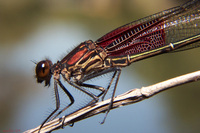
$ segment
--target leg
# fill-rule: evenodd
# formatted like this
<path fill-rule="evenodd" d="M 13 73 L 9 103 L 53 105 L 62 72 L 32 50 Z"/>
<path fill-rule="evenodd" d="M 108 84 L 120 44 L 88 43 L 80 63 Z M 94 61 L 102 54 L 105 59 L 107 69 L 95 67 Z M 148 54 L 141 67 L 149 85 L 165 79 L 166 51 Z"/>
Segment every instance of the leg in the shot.
<path fill-rule="evenodd" d="M 73 104 L 75 100 L 74 99 L 72 95 L 70 93 L 60 81 L 58 79 L 58 83 L 59 85 L 62 89 L 67 95 L 69 98 L 71 102 L 71 103 L 67 105 L 67 106 L 54 116 L 51 120 L 52 120 L 62 113 L 63 112 Z"/>
<path fill-rule="evenodd" d="M 104 95 L 105 90 L 106 89 L 100 86 L 90 84 L 82 83 L 82 82 L 78 84 L 81 86 L 86 87 L 94 89 L 101 91 L 101 93 L 96 97 L 100 97 L 103 93 Z"/>
<path fill-rule="evenodd" d="M 105 92 L 102 97 L 102 102 L 104 100 L 105 96 L 107 93 L 116 75 L 117 70 L 116 69 L 111 79 L 111 81 L 110 81 L 108 86 Z"/>
<path fill-rule="evenodd" d="M 58 110 L 60 106 L 60 102 L 58 90 L 57 86 L 58 80 L 54 80 L 54 87 L 56 102 L 56 109 L 44 120 L 39 129 L 38 133 L 39 133 L 44 124 L 48 121 L 50 117 L 52 117 L 53 114 Z"/>
<path fill-rule="evenodd" d="M 65 78 L 66 77 L 62 74 L 63 77 L 70 85 L 83 92 L 94 99 L 96 103 L 97 101 L 98 103 L 98 100 L 99 98 L 89 91 L 85 89 L 78 84 Z"/>
<path fill-rule="evenodd" d="M 104 100 L 104 98 L 108 91 L 113 81 L 117 71 L 121 71 L 121 69 L 119 68 L 110 68 L 112 69 L 107 69 L 102 71 L 98 71 L 95 73 L 91 73 L 93 74 L 88 75 L 82 79 L 81 78 L 80 82 L 76 83 L 74 83 L 70 81 L 67 80 L 64 75 L 62 75 L 65 80 L 70 84 L 76 88 L 82 91 L 91 97 L 96 101 L 94 102 L 97 102 L 95 98 L 94 97 L 95 95 L 81 87 L 81 86 L 86 87 L 87 87 L 100 90 L 101 91 L 103 92 L 101 93 L 96 97 L 100 97 L 103 94 L 102 100 Z M 100 76 L 104 74 L 108 73 L 110 72 L 114 72 L 114 73 L 108 86 L 106 90 L 102 87 L 94 85 L 82 83 L 93 78 Z M 91 103 L 90 101 L 89 106 Z"/>
<path fill-rule="evenodd" d="M 101 91 L 102 92 L 98 95 L 96 96 L 99 97 L 103 94 L 105 93 L 105 88 L 104 88 L 100 86 L 94 85 L 83 83 L 79 83 L 80 86 L 86 87 L 94 89 Z M 88 105 L 86 106 L 91 105 L 96 102 L 93 100 L 87 104 Z"/>
<path fill-rule="evenodd" d="M 113 102 L 114 98 L 117 85 L 117 83 L 118 83 L 121 72 L 121 69 L 117 69 L 114 74 L 108 87 L 109 90 L 109 88 L 111 84 L 111 83 L 116 75 L 117 73 L 117 77 L 114 88 L 111 99 L 108 109 L 104 118 L 102 122 L 100 123 L 103 124 L 104 123 L 108 114 L 110 110 L 111 108 L 112 110 Z M 105 97 L 105 94 L 104 95 Z"/>
<path fill-rule="evenodd" d="M 114 73 L 111 79 L 111 82 L 110 80 L 108 87 L 107 85 L 107 89 L 104 88 L 99 86 L 89 84 L 81 83 L 83 82 L 79 83 L 80 86 L 87 87 L 95 89 L 102 91 L 97 97 L 100 97 L 103 93 L 102 100 L 103 102 L 104 98 L 108 91 L 113 81 L 115 76 L 116 76 L 116 72 L 119 70 L 115 69 L 114 70 L 106 72 L 106 73 L 114 71 Z"/>
<path fill-rule="evenodd" d="M 69 107 L 74 103 L 74 98 L 73 97 L 69 92 L 63 85 L 60 81 L 61 80 L 54 80 L 54 86 L 56 101 L 56 108 L 45 120 L 41 125 L 40 130 L 39 128 L 39 133 L 41 129 L 46 122 L 50 119 L 51 120 L 55 118 Z M 58 91 L 57 84 L 60 86 L 67 95 L 69 98 L 71 102 L 71 103 L 57 114 L 52 118 L 51 118 L 56 111 L 60 108 L 60 102 L 59 95 Z"/>
<path fill-rule="evenodd" d="M 93 88 L 95 89 L 102 90 L 102 93 L 97 96 L 99 97 L 103 94 L 104 94 L 102 98 L 103 101 L 104 99 L 104 98 L 107 93 L 107 92 L 111 85 L 116 74 L 114 73 L 108 86 L 107 89 L 105 89 L 102 87 L 88 84 L 82 83 L 93 78 L 106 74 L 112 72 L 121 71 L 121 69 L 119 68 L 115 68 L 117 67 L 113 68 L 107 69 L 100 71 L 98 71 L 94 73 L 90 74 L 86 76 L 78 82 L 78 85 L 85 87 Z M 63 78 L 65 78 L 67 80 L 64 76 L 63 74 Z"/>

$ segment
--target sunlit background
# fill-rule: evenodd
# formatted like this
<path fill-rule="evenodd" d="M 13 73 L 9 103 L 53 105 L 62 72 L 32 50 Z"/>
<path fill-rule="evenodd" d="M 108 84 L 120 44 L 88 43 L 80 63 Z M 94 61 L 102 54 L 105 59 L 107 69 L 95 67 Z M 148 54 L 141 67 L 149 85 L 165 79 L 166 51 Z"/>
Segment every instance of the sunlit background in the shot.
<path fill-rule="evenodd" d="M 32 61 L 39 61 L 43 59 L 48 58 L 55 62 L 61 59 L 71 50 L 77 45 L 86 40 L 90 39 L 94 41 L 108 32 L 122 25 L 146 16 L 184 3 L 182 0 L 62 0 L 58 1 L 52 0 L 0 0 L 0 132 L 13 132 L 18 131 L 22 132 L 34 128 L 42 123 L 42 122 L 55 107 L 55 102 L 53 94 L 53 86 L 48 87 L 44 87 L 44 84 L 38 84 L 34 77 L 35 73 L 35 65 Z M 119 108 L 111 111 L 108 116 L 104 125 L 99 124 L 103 119 L 105 114 L 101 114 L 85 120 L 75 123 L 74 127 L 68 127 L 54 132 L 60 133 L 62 132 L 75 133 L 79 132 L 114 133 L 125 133 L 129 132 L 140 133 L 196 133 L 200 131 L 200 82 L 196 82 L 168 90 L 157 95 L 151 98 L 135 104 Z M 199 58 L 200 56 L 200 48 L 177 53 L 166 54 L 134 63 L 130 66 L 123 69 L 118 86 L 117 94 L 121 94 L 131 89 L 149 85 L 174 77 L 194 71 L 199 70 L 200 66 Z M 81 98 L 75 100 L 81 104 Z M 87 96 L 77 91 L 82 96 Z M 74 109 L 77 107 L 73 107 L 70 111 Z"/>

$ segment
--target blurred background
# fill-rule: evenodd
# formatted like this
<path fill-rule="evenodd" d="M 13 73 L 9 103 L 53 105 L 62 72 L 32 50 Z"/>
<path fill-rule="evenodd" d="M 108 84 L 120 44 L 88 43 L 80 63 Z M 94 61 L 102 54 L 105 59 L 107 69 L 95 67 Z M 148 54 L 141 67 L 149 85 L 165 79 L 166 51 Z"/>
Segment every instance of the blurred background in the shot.
<path fill-rule="evenodd" d="M 15 132 L 17 131 L 22 132 L 26 130 L 34 128 L 42 123 L 42 122 L 55 107 L 55 102 L 53 94 L 53 85 L 48 88 L 41 84 L 36 83 L 35 74 L 35 65 L 31 60 L 38 62 L 39 61 L 48 58 L 55 62 L 61 59 L 71 50 L 77 45 L 86 40 L 96 40 L 108 32 L 122 25 L 146 16 L 184 3 L 186 1 L 180 0 L 85 0 L 62 0 L 58 1 L 52 0 L 0 0 L 0 96 L 0 132 Z M 196 133 L 200 131 L 200 100 L 199 96 L 200 92 L 200 82 L 192 83 L 165 91 L 151 98 L 135 104 L 119 108 L 111 111 L 108 116 L 104 125 L 99 124 L 103 119 L 105 114 L 101 114 L 74 124 L 74 128 L 66 127 L 62 130 L 55 131 L 55 133 L 68 132 L 72 133 L 83 132 L 92 132 L 101 133 L 112 132 L 119 133 L 123 132 L 146 133 L 187 133 L 189 132 Z M 116 94 L 121 94 L 131 89 L 149 85 L 171 78 L 194 71 L 199 70 L 200 62 L 197 60 L 200 55 L 199 48 L 182 52 L 167 54 L 158 56 L 134 63 L 130 66 L 123 69 Z M 81 92 L 74 91 L 85 97 Z M 81 103 L 81 97 L 77 101 Z M 72 107 L 71 111 L 77 107 Z"/>

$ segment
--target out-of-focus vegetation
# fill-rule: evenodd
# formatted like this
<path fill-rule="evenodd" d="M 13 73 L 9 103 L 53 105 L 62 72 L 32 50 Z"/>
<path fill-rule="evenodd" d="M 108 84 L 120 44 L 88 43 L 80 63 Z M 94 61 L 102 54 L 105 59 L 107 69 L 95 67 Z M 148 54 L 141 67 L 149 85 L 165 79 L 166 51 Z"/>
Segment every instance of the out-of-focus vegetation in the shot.
<path fill-rule="evenodd" d="M 0 45 L 3 45 L 5 41 L 6 42 L 11 42 L 16 41 L 21 38 L 25 36 L 29 31 L 31 29 L 33 29 L 38 20 L 39 16 L 40 18 L 41 16 L 44 11 L 45 5 L 43 4 L 45 3 L 38 0 L 29 0 L 31 1 L 21 0 L 17 1 L 13 0 L 5 1 L 1 0 L 0 3 Z"/>
<path fill-rule="evenodd" d="M 20 42 L 27 39 L 27 37 L 34 33 L 34 31 L 52 21 L 62 21 L 62 23 L 70 24 L 67 22 L 78 23 L 87 28 L 92 37 L 87 39 L 97 39 L 108 32 L 122 25 L 162 10 L 167 9 L 184 2 L 180 0 L 179 1 L 169 0 L 56 0 L 0 0 L 0 50 L 5 53 L 0 53 L 0 103 L 1 111 L 0 109 L 1 119 L 0 126 L 5 127 L 9 127 L 11 122 L 14 121 L 16 110 L 22 107 L 20 101 L 26 101 L 28 97 L 27 94 L 28 89 L 32 88 L 32 91 L 36 91 L 36 81 L 34 78 L 34 63 L 31 67 L 27 67 L 30 62 L 31 58 L 27 60 L 23 60 L 21 66 L 24 70 L 30 71 L 29 75 L 26 75 L 15 67 L 20 59 L 15 55 L 9 53 L 15 53 L 15 49 L 19 47 L 26 47 L 31 44 L 23 43 L 23 46 Z M 199 69 L 199 64 L 198 60 L 199 54 L 199 49 L 179 53 L 165 55 L 152 58 L 136 63 L 134 63 L 130 66 L 126 68 L 127 73 L 132 76 L 139 75 L 138 79 L 144 79 L 138 82 L 145 85 L 151 84 L 189 72 L 191 72 Z M 168 109 L 173 112 L 175 118 L 179 123 L 169 121 L 167 122 L 177 132 L 183 132 L 182 127 L 178 127 L 184 125 L 184 129 L 192 130 L 189 132 L 194 132 L 199 131 L 199 96 L 198 98 L 199 90 L 199 83 L 194 83 L 196 84 L 183 86 L 161 93 L 166 101 L 167 105 L 169 105 Z M 33 53 L 24 54 L 26 51 L 22 51 L 23 56 L 29 56 Z M 43 85 L 38 85 L 42 90 Z M 43 51 L 48 51 L 48 45 L 47 48 Z M 11 59 L 15 61 L 11 63 Z M 133 88 L 125 88 L 129 90 Z M 39 106 L 37 110 L 41 110 Z M 30 114 L 34 116 L 38 114 Z"/>
<path fill-rule="evenodd" d="M 135 19 L 132 18 L 140 18 L 141 15 L 144 16 L 144 13 L 154 13 L 158 8 L 161 10 L 166 8 L 165 4 L 172 5 L 171 3 L 163 1 L 156 0 L 158 5 L 162 5 L 157 8 L 151 8 L 150 4 L 152 5 L 156 3 L 149 1 L 145 1 L 134 0 L 136 1 L 112 0 L 62 0 L 58 1 L 52 0 L 9 0 L 1 0 L 0 3 L 0 45 L 8 44 L 9 42 L 13 42 L 18 40 L 24 37 L 32 31 L 30 30 L 34 30 L 36 26 L 46 19 L 52 18 L 59 19 L 78 19 L 84 23 L 87 23 L 92 29 L 98 26 L 101 31 L 102 27 L 107 28 L 109 27 L 105 24 L 105 22 L 109 23 L 113 23 L 113 27 L 108 29 L 116 28 L 119 24 L 124 23 L 124 24 Z M 143 8 L 143 12 L 138 12 L 142 6 Z M 102 25 L 99 25 L 98 21 L 102 21 Z"/>

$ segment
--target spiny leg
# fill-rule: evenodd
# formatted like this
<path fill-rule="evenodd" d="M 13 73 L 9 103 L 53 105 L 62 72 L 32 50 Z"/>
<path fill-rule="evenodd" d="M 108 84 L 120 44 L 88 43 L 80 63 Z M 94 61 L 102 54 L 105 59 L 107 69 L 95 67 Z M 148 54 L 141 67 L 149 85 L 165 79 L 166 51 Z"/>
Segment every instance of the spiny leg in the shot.
<path fill-rule="evenodd" d="M 70 104 L 69 104 L 63 109 L 54 116 L 51 120 L 52 120 L 62 113 L 63 112 L 73 104 L 75 100 L 74 99 L 70 92 L 66 89 L 64 85 L 58 80 L 58 83 L 59 85 L 67 95 L 69 98 L 71 102 Z M 64 120 L 63 121 L 64 123 Z M 63 125 L 62 124 L 62 126 L 63 126 Z"/>
<path fill-rule="evenodd" d="M 70 85 L 83 92 L 94 99 L 96 103 L 97 101 L 98 103 L 99 98 L 89 91 L 85 89 L 78 84 L 65 78 L 65 76 L 66 75 L 62 74 L 63 77 Z"/>
<path fill-rule="evenodd" d="M 71 85 L 81 91 L 85 93 L 91 97 L 92 97 L 95 103 L 98 102 L 98 97 L 94 95 L 94 94 L 80 86 L 80 85 L 66 79 L 64 75 L 62 73 L 63 78 Z M 106 91 L 105 90 L 104 88 L 100 88 L 97 86 L 93 85 L 89 85 L 83 84 L 83 87 L 85 85 L 89 87 L 94 87 L 92 88 L 98 89 L 102 91 Z M 62 121 L 62 129 L 64 127 L 64 123 L 66 116 L 65 116 Z M 58 113 L 58 115 L 64 111 L 64 110 L 68 108 L 68 105 L 67 107 L 63 109 L 63 110 Z M 73 122 L 71 126 L 75 125 L 73 124 Z M 64 88 L 63 90 L 65 90 Z"/>
<path fill-rule="evenodd" d="M 108 86 L 106 90 L 105 89 L 105 88 L 95 85 L 88 84 L 80 82 L 80 83 L 77 84 L 83 87 L 87 87 L 95 89 L 102 91 L 97 97 L 100 97 L 102 94 L 104 98 L 111 85 L 118 71 L 117 79 L 114 87 L 114 89 L 112 95 L 111 101 L 108 108 L 106 115 L 101 123 L 102 124 L 104 123 L 107 116 L 111 108 L 112 108 L 113 102 L 114 97 L 118 81 L 121 71 L 121 69 L 117 68 L 118 69 L 114 69 L 108 72 L 110 72 L 114 71 L 114 73 L 111 79 L 111 81 L 110 81 Z M 91 102 L 87 105 L 85 106 L 88 106 L 92 104 L 93 104 L 94 100 L 91 101 L 93 102 Z M 64 127 L 64 121 L 66 117 L 66 115 L 63 119 L 63 124 L 62 124 Z M 73 127 L 73 122 L 72 125 Z"/>
<path fill-rule="evenodd" d="M 51 116 L 52 118 L 52 116 L 60 107 L 60 102 L 59 95 L 58 91 L 57 84 L 59 80 L 54 80 L 54 87 L 56 102 L 56 109 L 44 120 L 39 129 L 38 133 L 39 133 L 44 124 L 48 121 Z"/>
<path fill-rule="evenodd" d="M 103 93 L 104 95 L 105 90 L 106 89 L 100 86 L 90 84 L 82 83 L 82 82 L 78 84 L 81 86 L 86 87 L 94 89 L 101 91 L 101 93 L 96 97 L 100 97 Z"/>
<path fill-rule="evenodd" d="M 70 81 L 67 79 L 66 79 L 64 74 L 61 74 L 64 79 L 71 85 L 81 91 L 93 98 L 93 99 L 95 103 L 98 102 L 98 98 L 103 94 L 105 93 L 105 89 L 102 87 L 97 86 L 83 83 L 82 81 L 81 83 L 79 82 L 78 84 L 72 81 Z M 92 77 L 96 77 L 101 75 L 104 74 L 114 71 L 113 77 L 112 78 L 107 89 L 109 89 L 113 81 L 113 80 L 117 73 L 119 71 L 115 85 L 115 87 L 112 95 L 111 102 L 110 102 L 108 110 L 104 119 L 102 123 L 102 125 L 105 121 L 107 115 L 112 107 L 114 95 L 115 95 L 115 91 L 117 86 L 118 81 L 121 71 L 121 69 L 119 68 L 115 68 L 113 69 L 107 70 L 103 72 L 100 73 L 102 74 L 97 74 L 88 78 L 87 77 L 84 81 L 91 79 Z M 82 87 L 88 87 L 96 89 L 102 90 L 102 94 L 101 92 L 98 96 L 96 96 L 94 94 L 87 90 Z M 62 126 L 63 125 L 64 127 L 64 121 L 66 117 L 64 117 L 63 122 Z"/>
<path fill-rule="evenodd" d="M 111 79 L 108 86 L 107 87 L 107 88 L 102 97 L 102 101 L 103 101 L 112 83 L 116 75 L 117 70 L 115 70 Z"/>
<path fill-rule="evenodd" d="M 109 112 L 110 112 L 110 109 L 112 109 L 112 106 L 113 106 L 113 100 L 114 100 L 115 92 L 116 92 L 117 83 L 118 83 L 121 72 L 121 69 L 120 68 L 115 71 L 111 80 L 111 82 L 113 81 L 113 80 L 116 75 L 117 74 L 117 78 L 115 84 L 110 103 L 109 103 L 108 109 L 104 118 L 103 121 L 101 122 L 102 125 L 104 123 Z M 118 74 L 117 73 L 118 73 Z M 110 83 L 111 84 L 111 83 Z"/>
<path fill-rule="evenodd" d="M 80 83 L 76 84 L 82 87 L 86 87 L 94 89 L 101 91 L 101 93 L 96 97 L 99 97 L 104 94 L 104 96 L 105 96 L 112 83 L 115 76 L 116 76 L 116 72 L 118 70 L 111 70 L 105 73 L 107 73 L 113 71 L 115 71 L 115 73 L 113 75 L 108 87 L 107 86 L 107 90 L 104 90 L 106 89 L 100 86 L 89 84 L 84 83 L 82 82 L 78 82 Z M 92 105 L 90 104 L 96 103 L 95 99 L 93 99 L 90 103 L 85 106 L 87 106 Z M 63 127 L 64 125 L 64 121 L 66 117 L 64 117 L 63 120 Z M 72 125 L 73 127 L 73 124 Z"/>
<path fill-rule="evenodd" d="M 102 90 L 102 94 L 101 92 L 97 97 L 101 97 L 99 96 L 103 95 L 102 100 L 103 101 L 105 96 L 107 93 L 113 81 L 115 76 L 116 76 L 116 71 L 121 71 L 121 69 L 116 67 L 115 67 L 111 69 L 107 69 L 100 72 L 94 73 L 85 77 L 81 80 L 82 81 L 78 83 L 80 86 L 87 87 L 95 89 Z M 104 88 L 99 86 L 88 84 L 82 83 L 85 81 L 92 79 L 92 78 L 100 76 L 107 73 L 111 73 L 109 72 L 114 72 L 113 77 L 112 75 L 111 82 L 110 80 L 108 87 L 107 85 L 107 89 Z M 88 105 L 92 104 L 94 100 L 92 101 L 88 104 Z"/>
<path fill-rule="evenodd" d="M 105 88 L 104 88 L 100 86 L 90 84 L 82 83 L 83 82 L 79 83 L 80 86 L 85 87 L 86 87 L 94 89 L 101 91 L 102 92 L 98 95 L 96 96 L 99 97 L 103 94 L 105 93 Z M 92 100 L 89 104 L 85 105 L 87 106 L 92 104 L 96 101 Z"/>

